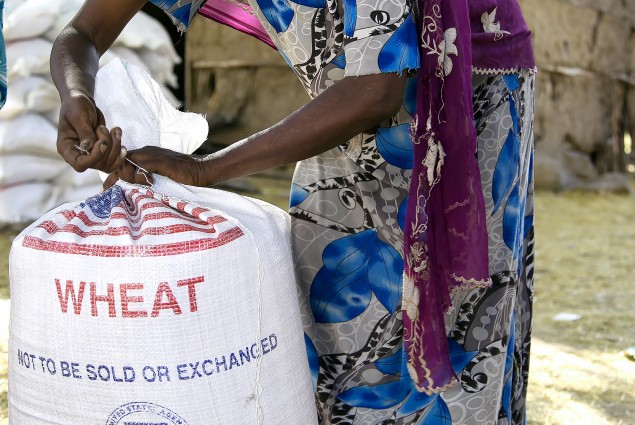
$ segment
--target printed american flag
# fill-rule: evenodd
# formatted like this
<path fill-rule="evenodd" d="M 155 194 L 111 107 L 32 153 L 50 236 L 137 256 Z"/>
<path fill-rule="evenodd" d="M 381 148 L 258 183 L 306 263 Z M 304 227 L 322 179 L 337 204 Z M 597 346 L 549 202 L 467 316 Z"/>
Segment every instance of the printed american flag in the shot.
<path fill-rule="evenodd" d="M 116 185 L 107 191 L 92 197 L 74 207 L 70 204 L 56 213 L 52 218 L 37 225 L 23 241 L 23 246 L 35 249 L 69 254 L 104 257 L 152 257 L 176 255 L 207 250 L 223 246 L 243 236 L 243 230 L 221 214 L 193 204 L 164 196 L 149 189 L 123 189 Z"/>

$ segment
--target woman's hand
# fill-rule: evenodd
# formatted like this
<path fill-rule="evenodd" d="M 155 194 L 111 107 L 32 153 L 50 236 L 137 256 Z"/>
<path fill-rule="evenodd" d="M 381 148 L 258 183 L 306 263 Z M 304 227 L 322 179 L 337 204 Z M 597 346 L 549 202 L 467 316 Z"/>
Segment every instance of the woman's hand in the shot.
<path fill-rule="evenodd" d="M 61 156 L 77 171 L 82 172 L 89 168 L 110 172 L 121 167 L 123 161 L 121 157 L 121 130 L 116 128 L 109 132 L 103 125 L 105 124 L 103 115 L 96 106 L 93 99 L 95 78 L 99 65 L 99 58 L 110 46 L 133 16 L 142 8 L 147 0 L 86 0 L 78 13 L 64 30 L 60 32 L 53 45 L 50 63 L 51 75 L 62 100 L 57 141 L 57 149 Z"/>
<path fill-rule="evenodd" d="M 202 160 L 194 157 L 158 147 L 149 146 L 140 149 L 128 152 L 126 157 L 135 164 L 142 168 L 149 174 L 154 173 L 165 176 L 177 182 L 188 185 L 197 186 L 205 186 L 205 178 L 202 164 Z M 104 183 L 105 190 L 110 187 L 120 179 L 132 183 L 142 184 L 146 185 L 150 182 L 146 178 L 145 174 L 128 161 L 124 161 L 121 167 L 111 173 Z M 148 179 L 152 179 L 150 175 L 147 175 Z"/>
<path fill-rule="evenodd" d="M 121 129 L 116 127 L 110 131 L 106 128 L 103 115 L 90 97 L 84 94 L 74 94 L 65 99 L 62 103 L 58 130 L 57 149 L 59 154 L 78 172 L 82 172 L 89 168 L 95 169 L 109 173 L 121 167 L 124 159 L 121 154 Z"/>

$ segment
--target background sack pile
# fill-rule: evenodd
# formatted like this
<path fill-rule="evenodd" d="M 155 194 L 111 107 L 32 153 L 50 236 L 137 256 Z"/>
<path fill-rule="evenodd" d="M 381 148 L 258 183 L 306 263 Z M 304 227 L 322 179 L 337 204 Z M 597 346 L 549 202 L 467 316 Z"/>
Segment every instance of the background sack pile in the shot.
<path fill-rule="evenodd" d="M 63 203 L 83 199 L 98 192 L 102 186 L 97 172 L 77 173 L 61 159 L 56 150 L 57 126 L 59 116 L 60 100 L 50 76 L 49 59 L 53 41 L 82 5 L 82 0 L 11 0 L 6 6 L 4 33 L 7 44 L 9 95 L 6 105 L 0 112 L 0 223 L 24 222 L 32 220 L 54 207 Z M 117 56 L 146 70 L 160 84 L 174 87 L 178 84 L 172 69 L 180 60 L 173 47 L 169 34 L 157 21 L 143 13 L 139 13 L 132 20 L 101 60 L 100 65 L 104 65 Z M 172 103 L 176 105 L 178 101 L 164 90 Z"/>

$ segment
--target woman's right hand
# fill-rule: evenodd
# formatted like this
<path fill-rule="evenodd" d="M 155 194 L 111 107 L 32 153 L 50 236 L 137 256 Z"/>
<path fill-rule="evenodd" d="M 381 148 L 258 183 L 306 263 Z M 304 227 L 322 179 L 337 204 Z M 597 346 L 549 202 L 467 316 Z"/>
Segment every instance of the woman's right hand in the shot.
<path fill-rule="evenodd" d="M 74 93 L 63 99 L 60 112 L 57 143 L 57 151 L 76 171 L 82 172 L 90 168 L 109 173 L 119 168 L 125 159 L 121 156 L 121 129 L 116 127 L 109 131 L 105 126 L 105 121 L 102 113 L 97 107 L 91 97 L 82 93 Z"/>
<path fill-rule="evenodd" d="M 120 179 L 131 183 L 142 184 L 152 184 L 151 174 L 156 173 L 167 177 L 179 183 L 193 186 L 206 187 L 208 182 L 205 170 L 205 162 L 202 158 L 198 158 L 155 146 L 148 146 L 128 152 L 126 157 L 132 162 L 123 162 L 122 167 L 111 173 L 104 183 L 104 189 L 108 189 Z"/>

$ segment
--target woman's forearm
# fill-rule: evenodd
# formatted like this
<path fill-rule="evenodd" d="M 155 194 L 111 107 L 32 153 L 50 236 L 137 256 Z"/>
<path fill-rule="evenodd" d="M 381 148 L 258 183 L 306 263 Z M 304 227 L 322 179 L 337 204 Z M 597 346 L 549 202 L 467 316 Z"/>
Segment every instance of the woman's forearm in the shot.
<path fill-rule="evenodd" d="M 87 0 L 79 12 L 55 40 L 51 54 L 51 74 L 62 99 L 74 94 L 86 95 L 92 98 L 94 91 L 94 81 L 99 65 L 99 58 L 111 45 L 129 21 L 141 8 L 147 2 L 143 0 L 109 0 L 107 3 L 101 0 Z"/>
<path fill-rule="evenodd" d="M 201 164 L 202 168 L 203 185 L 210 186 L 222 181 L 291 163 L 314 156 L 340 145 L 361 132 L 378 126 L 384 120 L 396 114 L 401 106 L 406 77 L 393 74 L 379 74 L 360 77 L 348 77 L 334 85 L 305 106 L 270 128 L 232 145 L 207 157 Z"/>
<path fill-rule="evenodd" d="M 66 98 L 70 95 L 85 95 L 92 98 L 94 93 L 95 77 L 99 64 L 99 54 L 94 43 L 85 35 L 72 26 L 68 26 L 62 31 L 53 44 L 50 67 L 53 80 L 62 99 Z"/>
<path fill-rule="evenodd" d="M 95 86 L 95 78 L 99 65 L 99 58 L 110 46 L 131 18 L 145 4 L 145 0 L 86 0 L 77 14 L 55 40 L 51 54 L 50 64 L 51 74 L 62 101 L 60 111 L 56 145 L 58 153 L 77 171 L 82 172 L 89 168 L 94 168 L 106 172 L 111 172 L 120 167 L 124 161 L 121 152 L 121 130 L 115 127 L 112 134 L 106 129 L 103 115 L 96 106 L 93 98 Z"/>

